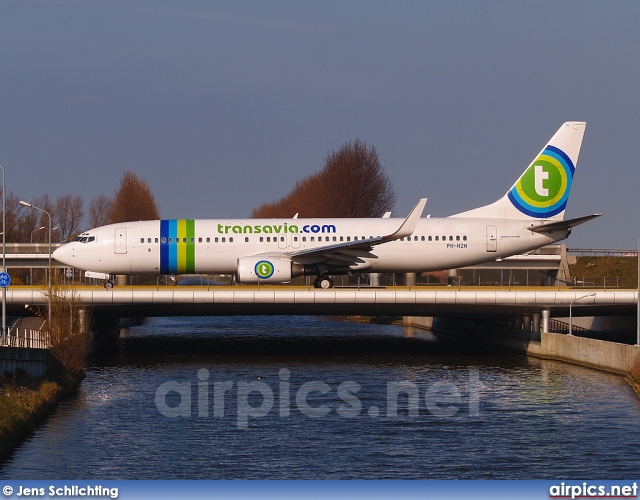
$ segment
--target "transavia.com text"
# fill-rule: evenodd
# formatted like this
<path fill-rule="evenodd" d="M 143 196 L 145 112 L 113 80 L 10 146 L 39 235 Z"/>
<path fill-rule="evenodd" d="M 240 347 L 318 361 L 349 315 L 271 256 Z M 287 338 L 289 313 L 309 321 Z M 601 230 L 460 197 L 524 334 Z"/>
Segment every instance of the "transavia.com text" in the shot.
<path fill-rule="evenodd" d="M 369 418 L 381 416 L 397 419 L 399 410 L 410 417 L 419 416 L 422 403 L 431 416 L 441 418 L 452 418 L 462 411 L 469 417 L 478 417 L 481 385 L 478 370 L 471 369 L 463 382 L 459 384 L 442 381 L 419 385 L 409 381 L 394 381 L 386 383 L 386 400 L 383 406 L 372 405 L 365 408 L 358 394 L 363 388 L 357 381 L 346 381 L 332 385 L 316 379 L 294 387 L 290 381 L 291 373 L 287 368 L 279 369 L 278 379 L 272 379 L 271 385 L 262 380 L 242 381 L 211 381 L 209 371 L 203 368 L 197 371 L 197 381 L 166 381 L 157 388 L 155 396 L 156 407 L 163 416 L 171 418 L 211 418 L 224 418 L 227 414 L 235 416 L 238 429 L 247 429 L 251 420 L 266 417 L 277 406 L 278 416 L 284 418 L 289 417 L 293 407 L 308 418 L 322 418 L 334 411 L 343 418 L 353 418 L 359 416 L 364 410 Z M 235 411 L 228 409 L 235 402 Z"/>

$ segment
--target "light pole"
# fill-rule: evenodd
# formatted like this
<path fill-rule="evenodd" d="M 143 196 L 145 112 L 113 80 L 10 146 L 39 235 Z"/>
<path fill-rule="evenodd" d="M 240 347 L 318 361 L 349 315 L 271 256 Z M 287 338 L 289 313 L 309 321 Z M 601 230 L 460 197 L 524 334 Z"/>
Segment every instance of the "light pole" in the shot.
<path fill-rule="evenodd" d="M 3 254 L 2 263 L 2 272 L 6 274 L 6 194 L 5 171 L 1 164 L 0 168 L 2 171 L 2 250 Z M 6 287 L 2 287 L 2 345 L 6 345 Z"/>
<path fill-rule="evenodd" d="M 36 231 L 41 230 L 45 228 L 45 226 L 42 226 L 32 231 L 31 234 L 30 242 L 33 243 L 33 235 Z M 32 285 L 33 285 L 33 280 L 32 269 L 34 268 L 30 268 L 30 275 L 29 284 Z"/>
<path fill-rule="evenodd" d="M 59 230 L 59 226 L 56 226 L 52 228 L 51 231 Z"/>
<path fill-rule="evenodd" d="M 597 294 L 594 292 L 592 293 L 586 294 L 571 301 L 569 307 L 569 330 L 568 335 L 572 336 L 572 309 L 573 303 L 590 296 L 594 296 Z"/>
<path fill-rule="evenodd" d="M 43 209 L 35 206 L 25 201 L 20 200 L 19 203 L 20 205 L 34 209 L 45 213 L 48 217 L 48 274 L 47 278 L 48 294 L 48 327 L 51 328 L 51 294 L 52 296 L 51 280 L 51 217 L 50 213 Z"/>
<path fill-rule="evenodd" d="M 31 235 L 30 242 L 33 243 L 33 235 L 36 231 L 41 230 L 45 228 L 45 226 L 42 226 L 38 228 L 31 231 Z"/>
<path fill-rule="evenodd" d="M 640 346 L 640 240 L 639 238 L 638 247 L 638 284 L 637 307 L 637 341 L 636 345 Z"/>

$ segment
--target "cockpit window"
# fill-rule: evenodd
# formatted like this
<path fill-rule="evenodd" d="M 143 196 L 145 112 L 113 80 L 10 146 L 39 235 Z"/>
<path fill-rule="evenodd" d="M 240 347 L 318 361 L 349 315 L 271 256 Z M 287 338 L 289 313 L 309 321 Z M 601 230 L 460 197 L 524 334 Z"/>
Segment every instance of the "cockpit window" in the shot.
<path fill-rule="evenodd" d="M 76 237 L 75 241 L 82 243 L 94 242 L 95 240 L 95 236 L 79 235 L 81 236 Z"/>

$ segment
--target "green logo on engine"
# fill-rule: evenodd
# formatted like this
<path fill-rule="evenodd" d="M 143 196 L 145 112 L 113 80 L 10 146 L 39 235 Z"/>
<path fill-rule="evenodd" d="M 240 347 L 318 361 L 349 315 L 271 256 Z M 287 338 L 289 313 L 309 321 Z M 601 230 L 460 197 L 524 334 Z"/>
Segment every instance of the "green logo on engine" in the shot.
<path fill-rule="evenodd" d="M 255 266 L 255 272 L 256 276 L 262 279 L 266 279 L 270 278 L 273 274 L 275 269 L 272 263 L 268 261 L 263 261 L 258 262 Z"/>

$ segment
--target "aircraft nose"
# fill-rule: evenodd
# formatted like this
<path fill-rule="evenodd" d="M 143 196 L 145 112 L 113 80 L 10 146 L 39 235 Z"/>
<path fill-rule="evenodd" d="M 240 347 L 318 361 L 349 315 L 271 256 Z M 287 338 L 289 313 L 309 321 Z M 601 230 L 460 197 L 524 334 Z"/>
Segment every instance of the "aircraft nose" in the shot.
<path fill-rule="evenodd" d="M 58 248 L 52 253 L 52 257 L 59 262 L 63 263 L 64 264 L 69 264 L 69 252 L 68 245 L 62 245 L 64 246 Z"/>

